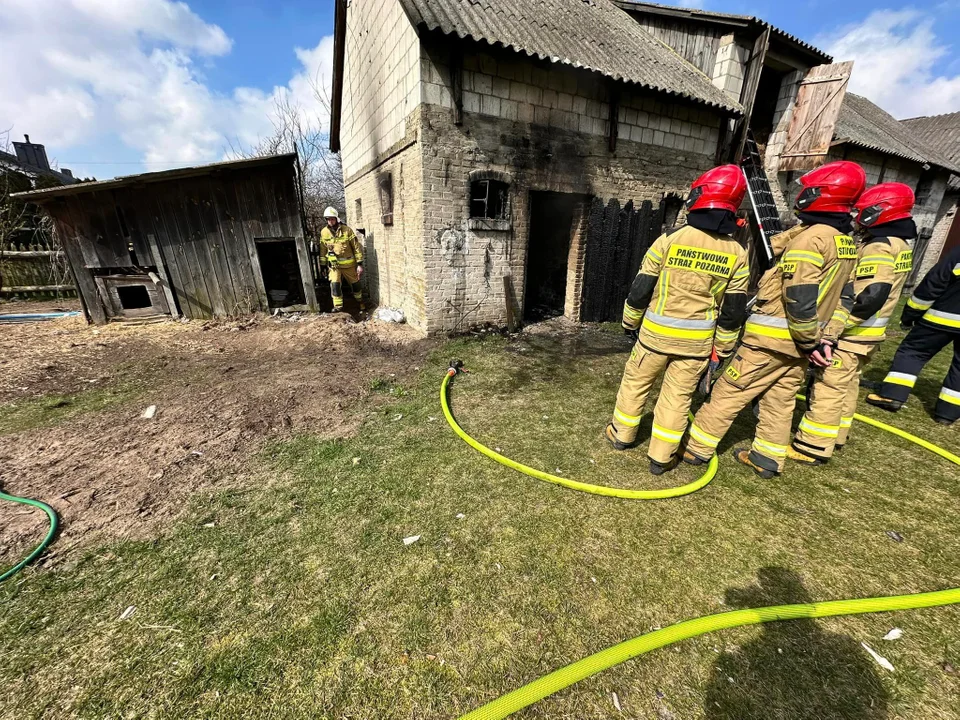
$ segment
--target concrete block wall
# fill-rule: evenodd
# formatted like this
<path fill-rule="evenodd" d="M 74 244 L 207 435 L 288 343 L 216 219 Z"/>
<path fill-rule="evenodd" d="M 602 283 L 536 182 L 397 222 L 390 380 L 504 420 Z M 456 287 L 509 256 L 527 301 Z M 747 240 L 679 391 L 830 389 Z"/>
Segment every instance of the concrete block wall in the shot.
<path fill-rule="evenodd" d="M 341 139 L 344 176 L 348 179 L 372 164 L 407 135 L 406 120 L 420 102 L 420 48 L 418 35 L 405 14 L 398 0 L 364 0 L 350 3 L 347 12 L 347 38 L 345 47 L 343 105 Z"/>
<path fill-rule="evenodd" d="M 625 92 L 621 99 L 618 146 L 613 154 L 608 147 L 609 101 L 606 83 L 584 71 L 536 63 L 507 51 L 467 54 L 464 58 L 463 124 L 455 125 L 449 72 L 444 51 L 425 47 L 422 59 L 423 97 L 434 101 L 422 105 L 423 201 L 427 332 L 455 331 L 486 322 L 501 324 L 507 320 L 502 276 L 510 276 L 517 314 L 523 313 L 530 191 L 575 193 L 607 199 L 659 202 L 664 193 L 686 194 L 694 177 L 713 166 L 721 115 L 650 95 Z M 489 169 L 510 176 L 511 222 L 508 229 L 472 229 L 469 220 L 470 172 Z M 565 312 L 576 320 L 579 313 L 585 247 L 577 239 L 571 244 Z"/>
<path fill-rule="evenodd" d="M 609 135 L 610 99 L 606 84 L 593 75 L 560 65 L 543 66 L 516 54 L 471 53 L 464 56 L 463 89 L 463 112 L 483 115 L 602 137 Z M 652 97 L 634 93 L 624 93 L 620 98 L 618 134 L 620 138 L 702 154 L 714 151 L 719 133 L 719 120 L 713 112 L 679 104 L 660 101 Z M 425 52 L 422 57 L 421 74 L 423 81 L 422 102 L 453 110 L 454 102 L 448 64 L 440 53 Z"/>
<path fill-rule="evenodd" d="M 403 150 L 349 181 L 346 186 L 346 202 L 351 226 L 365 229 L 365 288 L 372 300 L 380 305 L 403 309 L 409 324 L 426 333 L 424 257 L 422 250 L 424 197 L 422 152 L 421 145 L 414 141 Z M 383 173 L 391 173 L 393 192 L 393 225 L 383 225 L 378 180 Z M 413 132 L 419 127 L 420 111 L 419 106 L 405 121 Z M 362 210 L 362 218 L 356 217 L 358 199 Z"/>
<path fill-rule="evenodd" d="M 745 78 L 745 72 L 751 49 L 737 43 L 735 35 L 731 33 L 721 38 L 712 75 L 713 84 L 726 93 L 733 99 L 739 102 Z"/>

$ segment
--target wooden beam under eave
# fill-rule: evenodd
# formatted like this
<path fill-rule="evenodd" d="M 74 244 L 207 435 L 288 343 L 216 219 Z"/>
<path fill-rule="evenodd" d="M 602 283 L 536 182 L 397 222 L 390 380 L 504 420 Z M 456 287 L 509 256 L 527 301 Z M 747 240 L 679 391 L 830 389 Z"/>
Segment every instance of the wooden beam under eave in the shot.
<path fill-rule="evenodd" d="M 335 0 L 333 67 L 329 141 L 329 149 L 333 152 L 339 152 L 341 148 L 340 136 L 345 57 L 345 47 L 347 24 L 347 13 L 346 0 Z"/>
<path fill-rule="evenodd" d="M 616 83 L 610 83 L 609 118 L 609 149 L 611 153 L 615 153 L 617 144 L 619 125 L 620 89 Z"/>

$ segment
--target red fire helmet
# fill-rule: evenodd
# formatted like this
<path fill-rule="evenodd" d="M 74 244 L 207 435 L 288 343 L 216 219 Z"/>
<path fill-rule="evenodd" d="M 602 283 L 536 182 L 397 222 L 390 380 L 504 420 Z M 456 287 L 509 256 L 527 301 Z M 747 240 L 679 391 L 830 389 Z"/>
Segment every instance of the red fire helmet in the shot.
<path fill-rule="evenodd" d="M 897 182 L 890 182 L 877 185 L 865 191 L 855 205 L 857 212 L 857 222 L 866 227 L 882 224 L 911 217 L 911 212 L 915 204 L 915 196 L 913 191 L 908 185 Z"/>
<path fill-rule="evenodd" d="M 795 205 L 796 209 L 803 212 L 828 212 L 847 213 L 851 211 L 855 203 L 866 187 L 866 175 L 861 165 L 848 161 L 837 161 L 828 163 L 805 174 L 799 179 L 804 188 L 798 196 Z"/>
<path fill-rule="evenodd" d="M 721 209 L 737 212 L 745 196 L 747 188 L 746 179 L 742 170 L 736 165 L 729 164 L 714 168 L 703 174 L 692 184 L 690 194 L 686 202 L 687 211 L 706 209 Z"/>

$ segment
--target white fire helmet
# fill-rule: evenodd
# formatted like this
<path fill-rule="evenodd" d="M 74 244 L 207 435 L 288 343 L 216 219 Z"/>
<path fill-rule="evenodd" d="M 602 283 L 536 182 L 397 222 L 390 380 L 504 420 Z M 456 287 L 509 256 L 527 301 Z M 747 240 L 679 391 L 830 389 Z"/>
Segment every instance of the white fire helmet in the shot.
<path fill-rule="evenodd" d="M 335 218 L 339 220 L 339 213 L 337 209 L 331 206 L 325 209 L 324 214 L 324 218 Z"/>

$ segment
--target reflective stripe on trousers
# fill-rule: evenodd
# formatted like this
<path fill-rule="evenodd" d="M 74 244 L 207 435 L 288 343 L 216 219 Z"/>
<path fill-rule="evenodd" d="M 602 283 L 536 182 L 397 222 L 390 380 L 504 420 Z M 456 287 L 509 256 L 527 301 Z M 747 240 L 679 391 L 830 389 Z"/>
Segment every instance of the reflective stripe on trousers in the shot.
<path fill-rule="evenodd" d="M 960 406 L 960 392 L 944 387 L 940 390 L 939 400 L 955 405 Z"/>

